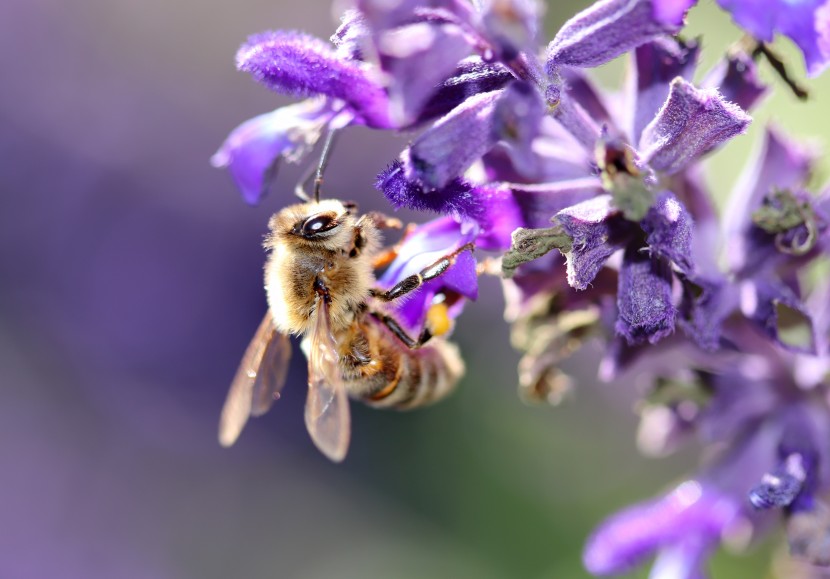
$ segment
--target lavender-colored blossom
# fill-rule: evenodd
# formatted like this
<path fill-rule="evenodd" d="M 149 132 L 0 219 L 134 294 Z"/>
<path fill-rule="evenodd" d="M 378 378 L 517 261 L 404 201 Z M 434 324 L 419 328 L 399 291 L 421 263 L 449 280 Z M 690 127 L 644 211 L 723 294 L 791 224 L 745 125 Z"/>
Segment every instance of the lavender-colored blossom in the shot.
<path fill-rule="evenodd" d="M 382 87 L 372 78 L 367 66 L 358 61 L 343 61 L 325 41 L 302 33 L 276 31 L 253 36 L 238 51 L 236 60 L 239 70 L 251 73 L 255 79 L 273 90 L 296 96 L 322 95 L 343 101 L 360 120 L 374 127 L 387 128 L 392 127 L 388 110 L 388 98 Z"/>
<path fill-rule="evenodd" d="M 571 250 L 566 253 L 568 281 L 569 285 L 579 290 L 585 290 L 611 255 L 624 246 L 633 230 L 618 211 L 613 208 L 611 196 L 604 195 L 566 208 L 555 215 L 554 220 L 562 229 L 565 235 L 571 239 Z"/>
<path fill-rule="evenodd" d="M 454 178 L 461 175 L 475 160 L 483 155 L 495 143 L 492 119 L 498 102 L 503 95 L 502 90 L 472 96 L 439 121 L 429 130 L 421 134 L 405 153 L 405 166 L 409 180 L 419 181 L 428 187 L 441 188 Z"/>
<path fill-rule="evenodd" d="M 523 104 L 517 102 L 518 91 L 508 88 L 500 98 L 503 104 L 491 106 L 472 97 L 469 104 L 463 104 L 424 132 L 402 157 L 407 166 L 407 176 L 431 188 L 440 187 L 460 175 L 477 159 L 483 156 L 501 140 L 510 143 L 519 161 L 519 170 L 526 175 L 532 174 L 535 168 L 527 153 L 538 134 L 520 127 L 537 127 L 541 109 L 538 101 L 546 101 L 557 119 L 590 150 L 601 132 L 576 101 L 560 97 L 567 74 L 563 67 L 593 67 L 608 61 L 628 50 L 661 35 L 677 30 L 679 22 L 655 20 L 654 7 L 650 1 L 603 1 L 577 15 L 565 25 L 548 47 L 545 70 L 527 44 L 537 33 L 529 23 L 534 13 L 525 3 L 512 3 L 504 1 L 485 3 L 483 16 L 479 18 L 468 17 L 465 27 L 473 47 L 484 57 L 498 59 L 515 77 L 515 82 L 524 83 L 521 91 Z M 512 110 L 511 123 L 519 132 L 504 131 L 504 109 Z M 505 43 L 502 31 L 494 35 L 494 24 L 498 20 L 498 30 L 509 28 L 514 31 Z M 440 16 L 456 22 L 462 19 L 455 10 L 451 19 L 444 8 Z M 445 62 L 442 67 L 427 65 L 430 71 L 449 69 Z M 516 48 L 523 45 L 526 51 L 516 53 Z M 454 55 L 443 54 L 450 63 Z M 478 134 L 488 128 L 485 138 Z M 413 18 L 420 13 L 413 11 Z"/>
<path fill-rule="evenodd" d="M 672 276 L 669 264 L 661 259 L 653 259 L 642 252 L 640 248 L 635 245 L 627 247 L 621 267 L 617 301 L 619 316 L 614 329 L 630 343 L 638 343 L 645 340 L 654 343 L 671 334 L 674 330 L 676 310 L 672 302 Z"/>
<path fill-rule="evenodd" d="M 700 48 L 696 42 L 684 42 L 660 38 L 652 42 L 641 45 L 632 53 L 636 64 L 632 68 L 630 81 L 633 86 L 632 97 L 635 99 L 633 125 L 629 130 L 633 140 L 638 143 L 644 127 L 652 121 L 666 100 L 671 83 L 677 76 L 690 81 L 695 69 Z"/>
<path fill-rule="evenodd" d="M 722 533 L 737 520 L 740 511 L 739 504 L 706 482 L 691 480 L 683 483 L 661 499 L 632 507 L 612 517 L 601 526 L 588 541 L 583 556 L 586 568 L 595 575 L 608 575 L 629 571 L 655 552 L 661 552 L 661 556 L 668 556 L 675 549 L 697 545 L 696 551 L 708 551 L 717 544 Z M 669 576 L 701 576 L 699 556 L 686 558 L 680 567 L 685 575 L 664 575 Z"/>
<path fill-rule="evenodd" d="M 821 73 L 830 62 L 830 46 L 828 42 L 830 35 L 830 23 L 828 19 L 830 4 L 825 0 L 800 0 L 795 2 L 786 0 L 774 0 L 770 2 L 764 2 L 762 6 L 751 0 L 718 0 L 719 5 L 730 13 L 737 24 L 755 37 L 765 42 L 771 42 L 775 33 L 789 37 L 799 48 L 803 54 L 809 76 L 815 76 Z"/>
<path fill-rule="evenodd" d="M 738 107 L 727 102 L 714 90 L 699 90 L 685 80 L 679 78 L 672 81 L 669 96 L 655 118 L 644 128 L 640 141 L 643 159 L 652 169 L 669 174 L 679 171 L 691 160 L 701 156 L 746 130 L 752 119 Z"/>
<path fill-rule="evenodd" d="M 658 9 L 658 3 L 651 0 L 602 0 L 573 18 L 565 24 L 547 48 L 547 72 L 553 77 L 560 66 L 594 67 L 609 61 L 623 53 L 659 36 L 676 33 L 681 27 L 686 12 L 682 9 L 673 11 Z"/>
<path fill-rule="evenodd" d="M 237 66 L 273 90 L 312 99 L 249 121 L 232 134 L 214 158 L 215 165 L 228 167 L 249 202 L 259 201 L 277 159 L 298 160 L 326 130 L 358 124 L 381 130 L 417 130 L 407 148 L 377 177 L 376 186 L 393 206 L 437 213 L 439 217 L 418 227 L 399 244 L 398 256 L 377 280 L 384 289 L 466 245 L 500 255 L 512 342 L 525 353 L 519 367 L 521 392 L 526 399 L 558 403 L 573 383 L 559 365 L 587 338 L 605 344 L 599 374 L 606 381 L 631 371 L 649 388 L 641 409 L 640 445 L 653 454 L 667 454 L 695 435 L 714 448 L 699 473 L 663 497 L 624 511 L 605 522 L 588 542 L 583 560 L 594 574 L 622 573 L 656 554 L 651 577 L 704 577 L 707 558 L 734 528 L 765 529 L 778 514 L 786 519 L 792 551 L 822 565 L 830 562 L 830 511 L 819 498 L 830 490 L 830 414 L 826 374 L 830 368 L 830 283 L 809 283 L 808 269 L 827 256 L 830 190 L 814 196 L 807 188 L 816 155 L 773 129 L 766 130 L 763 150 L 747 168 L 721 221 L 702 173 L 702 160 L 748 128 L 750 110 L 766 93 L 751 57 L 735 48 L 695 85 L 699 44 L 674 38 L 694 0 L 598 0 L 566 22 L 541 55 L 540 8 L 533 0 L 399 0 L 357 0 L 329 44 L 299 32 L 273 32 L 253 37 L 239 51 Z M 780 33 L 791 37 L 804 52 L 811 75 L 821 71 L 830 56 L 830 5 L 823 1 L 773 2 L 762 10 L 749 0 L 718 0 L 760 42 Z M 445 303 L 452 319 L 479 293 L 476 258 L 465 249 L 446 273 L 390 308 L 408 330 L 418 333 L 434 303 Z M 595 86 L 586 70 L 629 52 L 631 70 L 622 94 L 611 95 Z"/>
<path fill-rule="evenodd" d="M 718 4 L 731 15 L 736 24 L 758 40 L 765 42 L 771 42 L 777 33 L 786 36 L 797 45 L 803 54 L 808 74 L 814 76 L 820 74 L 830 62 L 830 3 L 824 0 L 717 0 Z M 688 10 L 698 0 L 655 0 L 655 10 L 661 14 L 673 14 Z"/>
<path fill-rule="evenodd" d="M 232 131 L 217 153 L 210 160 L 216 168 L 228 168 L 237 186 L 248 203 L 257 204 L 267 192 L 268 181 L 274 174 L 278 160 L 285 159 L 295 162 L 304 157 L 319 138 L 324 128 L 336 115 L 325 100 L 315 99 L 284 107 L 248 120 Z"/>
<path fill-rule="evenodd" d="M 475 231 L 463 228 L 455 219 L 444 217 L 420 225 L 403 240 L 396 258 L 378 279 L 378 285 L 383 288 L 390 288 L 408 276 L 416 273 L 448 254 L 475 240 Z M 441 276 L 424 284 L 406 300 L 401 303 L 391 304 L 397 318 L 406 328 L 418 332 L 422 330 L 427 312 L 437 294 L 449 303 L 448 312 L 452 320 L 459 315 L 466 300 L 475 300 L 478 296 L 478 285 L 475 260 L 470 251 L 463 251 L 453 265 Z"/>

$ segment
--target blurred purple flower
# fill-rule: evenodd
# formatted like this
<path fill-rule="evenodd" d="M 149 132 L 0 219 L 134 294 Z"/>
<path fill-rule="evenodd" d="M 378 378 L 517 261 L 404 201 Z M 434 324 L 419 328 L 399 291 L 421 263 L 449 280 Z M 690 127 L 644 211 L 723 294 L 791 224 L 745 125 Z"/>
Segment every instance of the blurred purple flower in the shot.
<path fill-rule="evenodd" d="M 813 76 L 820 74 L 830 62 L 830 3 L 826 0 L 717 0 L 718 4 L 731 14 L 736 24 L 760 41 L 771 42 L 777 33 L 789 37 L 800 49 L 804 57 L 808 75 Z M 687 11 L 698 0 L 655 0 L 656 10 L 659 14 L 673 14 Z"/>
<path fill-rule="evenodd" d="M 797 45 L 803 54 L 808 74 L 814 76 L 820 74 L 830 62 L 830 3 L 826 0 L 776 0 L 760 3 L 756 0 L 717 0 L 722 8 L 730 12 L 737 25 L 759 40 L 766 42 L 772 42 L 774 34 L 778 33 L 788 37 Z"/>
<path fill-rule="evenodd" d="M 707 483 L 689 479 L 660 499 L 634 506 L 613 516 L 603 523 L 588 541 L 582 558 L 588 571 L 596 575 L 607 575 L 623 573 L 633 569 L 654 553 L 659 553 L 651 577 L 700 577 L 704 575 L 702 565 L 703 557 L 719 543 L 721 535 L 735 522 L 740 512 L 739 504 Z"/>

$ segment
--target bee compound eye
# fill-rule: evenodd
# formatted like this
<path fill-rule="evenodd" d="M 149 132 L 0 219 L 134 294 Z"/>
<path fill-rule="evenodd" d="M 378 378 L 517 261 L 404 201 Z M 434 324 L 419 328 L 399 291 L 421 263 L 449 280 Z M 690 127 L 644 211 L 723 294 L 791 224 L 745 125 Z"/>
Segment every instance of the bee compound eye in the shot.
<path fill-rule="evenodd" d="M 307 236 L 313 236 L 333 228 L 336 224 L 335 217 L 329 214 L 321 214 L 309 218 L 303 223 L 301 231 L 302 235 Z"/>

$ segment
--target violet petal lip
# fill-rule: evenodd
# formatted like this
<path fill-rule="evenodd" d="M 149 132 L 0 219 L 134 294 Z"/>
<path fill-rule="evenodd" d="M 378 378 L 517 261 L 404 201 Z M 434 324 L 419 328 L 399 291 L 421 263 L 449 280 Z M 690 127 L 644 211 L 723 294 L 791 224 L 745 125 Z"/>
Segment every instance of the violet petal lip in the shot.
<path fill-rule="evenodd" d="M 366 65 L 360 62 L 342 60 L 329 44 L 315 37 L 303 33 L 290 31 L 272 31 L 253 36 L 239 49 L 236 60 L 238 69 L 250 73 L 256 80 L 275 91 L 298 96 L 323 95 L 341 100 L 348 104 L 356 115 L 369 125 L 380 128 L 391 128 L 392 123 L 389 117 L 389 102 L 385 90 L 372 78 Z"/>
<path fill-rule="evenodd" d="M 708 73 L 701 83 L 704 88 L 717 88 L 725 100 L 736 104 L 744 110 L 751 110 L 768 92 L 770 88 L 759 79 L 756 63 L 748 55 L 741 52 L 734 52 L 727 55 L 717 63 L 713 69 Z"/>
<path fill-rule="evenodd" d="M 692 238 L 694 226 L 691 216 L 686 209 L 671 192 L 665 191 L 658 195 L 653 206 L 640 224 L 647 235 L 646 241 L 652 254 L 663 257 L 673 262 L 681 272 L 687 275 L 692 274 L 694 267 L 692 260 Z"/>
<path fill-rule="evenodd" d="M 633 63 L 632 70 L 637 82 L 632 82 L 633 94 L 631 95 L 634 117 L 631 121 L 631 135 L 634 142 L 638 142 L 643 130 L 657 114 L 669 94 L 671 83 L 678 76 L 690 81 L 695 71 L 700 51 L 700 47 L 697 42 L 691 41 L 684 43 L 671 38 L 660 38 L 641 45 L 633 53 Z"/>
<path fill-rule="evenodd" d="M 602 195 L 569 207 L 557 213 L 553 220 L 572 240 L 572 249 L 567 255 L 567 272 L 569 286 L 579 290 L 585 290 L 611 255 L 622 248 L 627 241 L 632 225 L 623 219 L 619 212 L 613 207 L 611 196 Z"/>
<path fill-rule="evenodd" d="M 771 42 L 776 32 L 789 37 L 800 49 L 804 57 L 807 71 L 810 76 L 816 76 L 822 72 L 830 62 L 830 45 L 827 40 L 830 33 L 830 7 L 825 0 L 803 0 L 796 2 L 784 0 L 772 0 L 764 3 L 764 10 L 758 10 L 758 4 L 750 0 L 718 0 L 719 5 L 731 14 L 736 24 L 763 42 Z"/>
<path fill-rule="evenodd" d="M 587 542 L 583 555 L 583 561 L 589 572 L 598 575 L 623 573 L 629 571 L 655 552 L 681 543 L 688 537 L 698 537 L 706 542 L 717 543 L 722 532 L 738 515 L 739 505 L 705 483 L 687 480 L 662 498 L 636 505 L 614 515 L 601 524 Z"/>
<path fill-rule="evenodd" d="M 724 100 L 717 91 L 697 88 L 681 78 L 676 78 L 672 83 L 669 95 L 656 117 L 644 128 L 639 147 L 644 161 L 654 170 L 670 174 L 678 172 L 698 158 L 746 130 L 752 118 L 735 105 Z"/>
<path fill-rule="evenodd" d="M 470 54 L 471 47 L 462 30 L 457 25 L 420 22 L 382 32 L 377 40 L 377 50 L 381 69 L 389 78 L 388 87 L 391 117 L 395 126 L 407 126 L 418 118 L 423 108 L 444 80 L 452 74 L 460 61 Z"/>
<path fill-rule="evenodd" d="M 277 162 L 283 158 L 296 162 L 304 157 L 319 138 L 328 121 L 336 114 L 324 99 L 314 99 L 283 107 L 248 120 L 240 125 L 230 133 L 220 148 L 211 159 L 212 166 L 219 168 L 227 168 L 246 201 L 255 206 L 267 192 L 266 176 L 275 170 Z"/>
<path fill-rule="evenodd" d="M 555 76 L 557 69 L 562 66 L 593 67 L 608 62 L 621 54 L 661 35 L 677 33 L 685 15 L 685 9 L 672 14 L 655 10 L 655 3 L 650 0 L 601 0 L 581 12 L 564 24 L 547 48 L 546 69 L 551 77 Z"/>
<path fill-rule="evenodd" d="M 492 126 L 492 119 L 497 102 L 503 94 L 502 90 L 473 95 L 421 134 L 409 148 L 405 160 L 404 167 L 408 178 L 418 180 L 429 188 L 442 188 L 454 178 L 458 177 L 476 160 L 489 150 L 495 143 Z"/>
<path fill-rule="evenodd" d="M 646 251 L 634 244 L 627 248 L 621 265 L 617 301 L 619 314 L 615 327 L 616 332 L 625 338 L 630 345 L 647 341 L 653 344 L 674 332 L 677 310 L 672 302 L 672 274 L 668 263 L 658 258 L 652 258 Z"/>
<path fill-rule="evenodd" d="M 441 217 L 418 226 L 402 243 L 396 258 L 378 279 L 378 287 L 389 288 L 408 276 L 418 272 L 454 250 L 475 239 L 475 230 L 463 227 L 458 221 L 447 217 Z M 421 330 L 425 317 L 435 295 L 443 291 L 451 291 L 471 300 L 478 299 L 478 283 L 475 259 L 468 250 L 458 256 L 454 264 L 440 277 L 425 283 L 404 300 L 391 304 L 399 319 L 409 330 Z M 462 311 L 460 307 L 450 308 L 450 315 L 455 316 Z"/>
<path fill-rule="evenodd" d="M 516 78 L 509 70 L 498 62 L 492 63 L 484 62 L 479 56 L 471 56 L 460 61 L 452 74 L 442 82 L 423 106 L 414 124 L 418 125 L 428 121 L 445 115 L 465 101 L 471 95 L 494 91 L 502 88 Z"/>
<path fill-rule="evenodd" d="M 512 83 L 504 89 L 503 95 L 496 104 L 493 119 L 494 139 L 501 142 L 507 149 L 513 161 L 513 165 L 520 174 L 530 178 L 538 174 L 539 157 L 534 152 L 533 145 L 540 132 L 540 126 L 546 113 L 545 105 L 539 92 L 529 83 L 520 81 Z"/>

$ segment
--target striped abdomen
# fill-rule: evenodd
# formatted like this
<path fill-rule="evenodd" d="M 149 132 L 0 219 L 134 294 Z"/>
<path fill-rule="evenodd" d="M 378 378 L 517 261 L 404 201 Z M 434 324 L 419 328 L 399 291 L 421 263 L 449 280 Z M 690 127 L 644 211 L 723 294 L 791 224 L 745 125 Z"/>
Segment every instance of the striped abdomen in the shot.
<path fill-rule="evenodd" d="M 341 365 L 350 396 L 360 400 L 371 406 L 385 408 L 408 409 L 430 404 L 443 398 L 452 391 L 465 371 L 457 346 L 437 337 L 420 348 L 410 349 L 379 322 L 367 317 L 358 324 L 360 330 L 349 339 L 351 351 L 359 353 L 344 358 Z"/>

